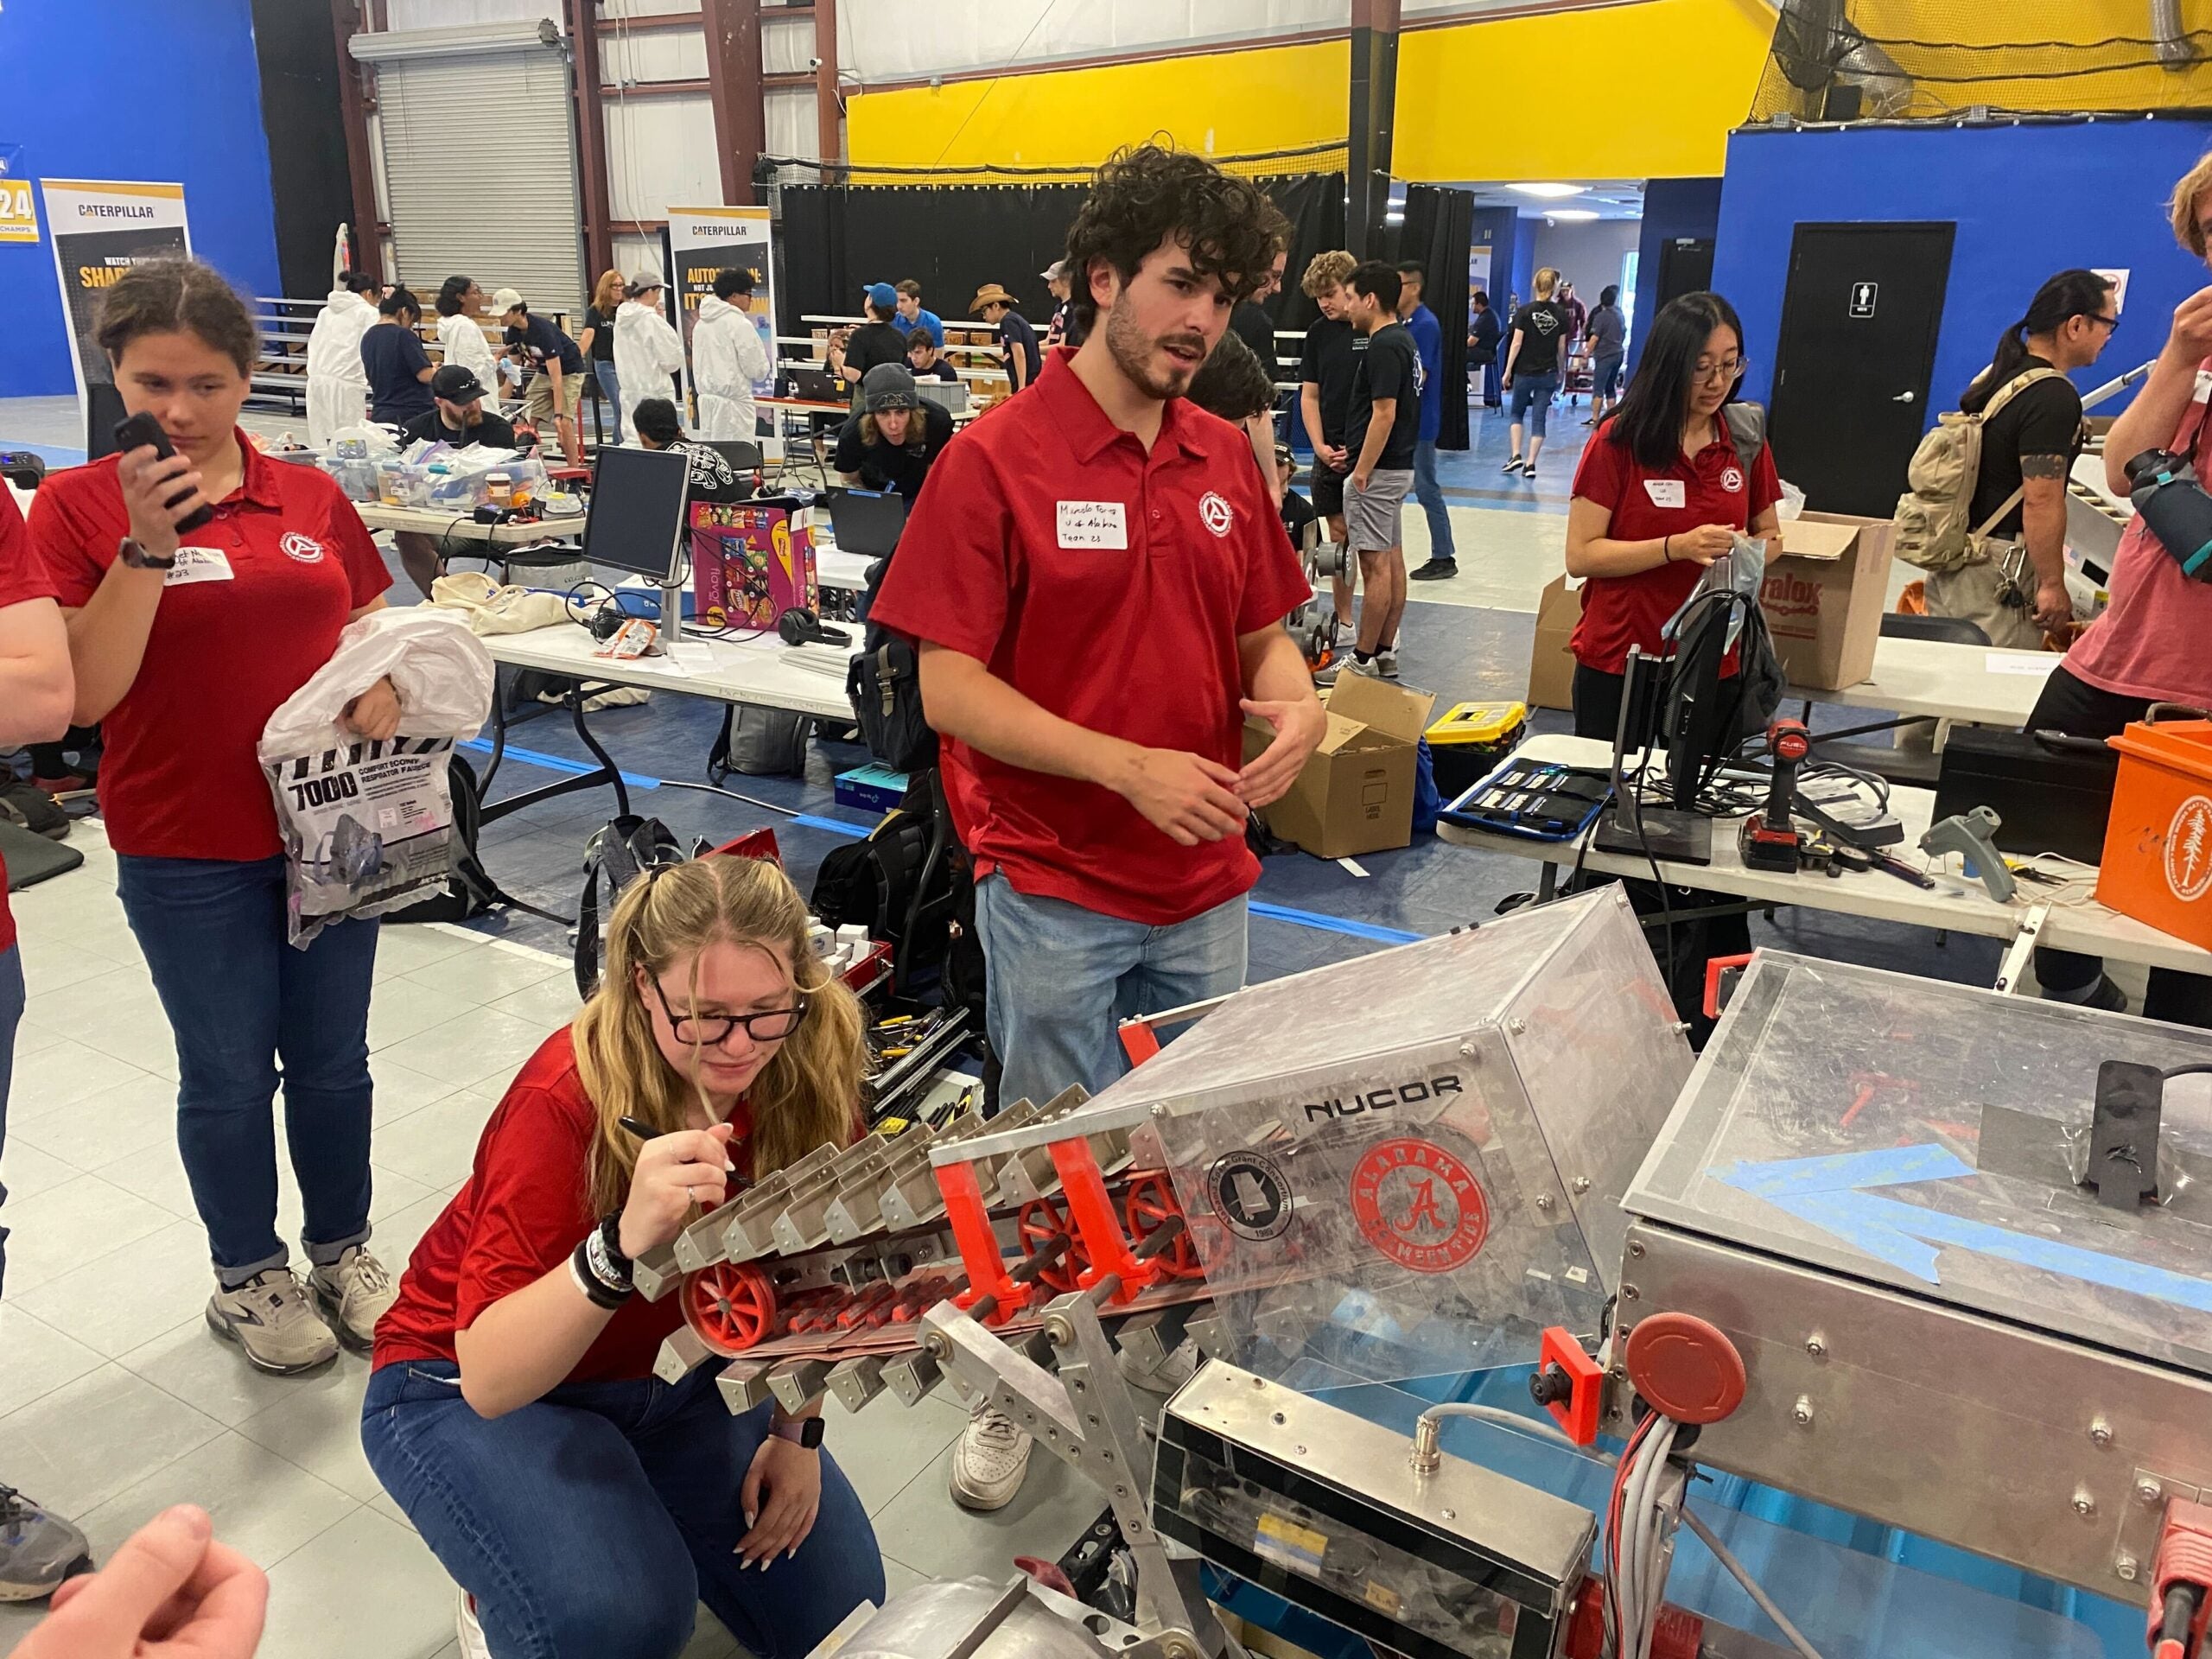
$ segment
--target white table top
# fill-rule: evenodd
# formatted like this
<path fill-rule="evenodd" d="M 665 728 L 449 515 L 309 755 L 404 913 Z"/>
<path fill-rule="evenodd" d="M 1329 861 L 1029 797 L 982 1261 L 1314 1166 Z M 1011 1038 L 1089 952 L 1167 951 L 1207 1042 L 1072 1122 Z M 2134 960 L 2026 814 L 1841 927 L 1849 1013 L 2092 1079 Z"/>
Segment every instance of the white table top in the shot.
<path fill-rule="evenodd" d="M 1789 687 L 1786 697 L 1912 715 L 1935 715 L 1961 722 L 2018 728 L 2024 724 L 2052 669 L 2063 659 L 2056 652 L 2011 650 L 1886 636 L 1878 641 L 1871 678 L 1840 690 Z"/>
<path fill-rule="evenodd" d="M 598 644 L 579 626 L 559 624 L 523 633 L 485 636 L 483 642 L 497 662 L 594 681 L 633 686 L 723 702 L 778 709 L 824 719 L 850 721 L 852 713 L 844 683 L 854 646 L 787 646 L 772 635 L 747 641 L 685 639 L 678 648 L 688 655 L 695 649 L 709 653 L 711 666 L 692 670 L 659 656 L 620 660 L 597 657 Z"/>
<path fill-rule="evenodd" d="M 499 546 L 518 546 L 543 540 L 581 537 L 584 521 L 582 514 L 570 518 L 548 519 L 534 524 L 477 524 L 469 512 L 441 508 L 395 506 L 379 502 L 354 504 L 363 522 L 372 530 L 417 532 L 435 536 L 466 536 Z"/>
<path fill-rule="evenodd" d="M 1700 890 L 1936 929 L 2010 939 L 2035 906 L 2047 900 L 2055 890 L 2022 884 L 2010 905 L 1995 902 L 1979 881 L 1959 875 L 1955 857 L 1929 870 L 1940 885 L 1930 892 L 1878 869 L 1833 878 L 1816 872 L 1783 873 L 1745 868 L 1739 855 L 1737 820 L 1721 820 L 1713 824 L 1712 863 L 1703 866 L 1658 861 L 1667 880 Z M 2212 974 L 2212 953 L 2090 902 L 2054 905 L 2039 940 L 2044 945 L 2194 973 Z M 1577 861 L 1575 845 L 1537 843 L 1439 823 L 1439 837 L 1454 845 L 1570 867 Z M 1610 766 L 1611 746 L 1598 740 L 1540 734 L 1515 751 L 1518 758 L 1601 769 Z M 1899 785 L 1891 790 L 1890 808 L 1906 830 L 1904 843 L 1888 851 L 1915 868 L 1927 861 L 1916 843 L 1931 822 L 1934 792 Z M 1649 880 L 1651 866 L 1641 857 L 1598 852 L 1593 847 L 1582 861 L 1583 868 L 1601 874 Z"/>

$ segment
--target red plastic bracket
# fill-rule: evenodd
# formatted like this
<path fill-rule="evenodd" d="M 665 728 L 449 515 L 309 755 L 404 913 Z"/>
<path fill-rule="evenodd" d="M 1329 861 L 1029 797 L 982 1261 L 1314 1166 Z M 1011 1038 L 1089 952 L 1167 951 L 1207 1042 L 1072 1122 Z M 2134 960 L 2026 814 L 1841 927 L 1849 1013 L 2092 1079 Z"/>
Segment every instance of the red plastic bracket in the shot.
<path fill-rule="evenodd" d="M 1159 1054 L 1162 1046 L 1151 1026 L 1141 1020 L 1133 1020 L 1122 1024 L 1118 1035 L 1132 1068 Z"/>
<path fill-rule="evenodd" d="M 1570 1380 L 1571 1393 L 1567 1401 L 1549 1402 L 1546 1408 L 1559 1426 L 1578 1446 L 1589 1446 L 1596 1441 L 1601 1407 L 1604 1370 L 1566 1328 L 1554 1326 L 1545 1329 L 1541 1336 L 1538 1367 L 1540 1375 L 1555 1364 Z"/>
<path fill-rule="evenodd" d="M 1603 1582 L 1593 1575 L 1583 1580 L 1570 1614 L 1567 1637 L 1562 1651 L 1566 1659 L 1600 1659 L 1605 1649 L 1606 1637 Z M 1650 1659 L 1697 1659 L 1703 1648 L 1703 1619 L 1669 1603 L 1662 1605 L 1654 1634 Z"/>
<path fill-rule="evenodd" d="M 1707 959 L 1702 1007 L 1706 1018 L 1718 1019 L 1721 1011 L 1721 993 L 1723 976 L 1732 969 L 1739 970 L 1751 963 L 1754 952 L 1726 957 L 1717 957 Z"/>
<path fill-rule="evenodd" d="M 1048 1148 L 1059 1179 L 1071 1224 L 1084 1244 L 1091 1265 L 1077 1277 L 1078 1288 L 1088 1289 L 1109 1274 L 1118 1276 L 1120 1287 L 1112 1300 L 1118 1304 L 1132 1301 L 1159 1271 L 1159 1258 L 1140 1263 L 1121 1229 L 1117 1211 L 1095 1162 L 1088 1140 L 1079 1136 L 1050 1143 Z"/>
<path fill-rule="evenodd" d="M 1031 1285 L 1010 1280 L 972 1163 L 963 1162 L 939 1166 L 935 1173 L 967 1274 L 969 1287 L 954 1297 L 956 1306 L 967 1310 L 986 1295 L 995 1298 L 995 1310 L 988 1323 L 1001 1322 L 1023 1306 L 1033 1291 Z"/>
<path fill-rule="evenodd" d="M 2209 1623 L 2212 1623 L 2212 1508 L 2190 1500 L 2176 1499 L 2169 1503 L 2152 1575 L 2147 1643 L 2156 1659 L 2168 1659 L 2172 1643 L 2160 1644 L 2164 1602 L 2169 1592 L 2179 1586 L 2193 1585 L 2204 1591 L 2189 1630 L 2186 1654 L 2202 1652 Z"/>

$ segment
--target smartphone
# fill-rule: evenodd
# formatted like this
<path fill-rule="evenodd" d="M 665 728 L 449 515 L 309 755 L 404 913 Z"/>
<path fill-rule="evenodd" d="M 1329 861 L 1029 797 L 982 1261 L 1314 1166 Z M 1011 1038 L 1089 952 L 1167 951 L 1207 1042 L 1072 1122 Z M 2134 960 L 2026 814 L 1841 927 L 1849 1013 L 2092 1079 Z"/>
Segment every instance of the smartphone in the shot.
<path fill-rule="evenodd" d="M 153 446 L 159 459 L 171 458 L 175 453 L 156 418 L 149 412 L 143 411 L 130 416 L 117 424 L 112 432 L 119 453 L 127 454 L 139 448 Z M 174 525 L 179 533 L 198 529 L 213 518 L 213 507 L 203 501 L 200 507 Z M 172 506 L 189 494 L 189 491 L 171 498 L 165 505 Z"/>

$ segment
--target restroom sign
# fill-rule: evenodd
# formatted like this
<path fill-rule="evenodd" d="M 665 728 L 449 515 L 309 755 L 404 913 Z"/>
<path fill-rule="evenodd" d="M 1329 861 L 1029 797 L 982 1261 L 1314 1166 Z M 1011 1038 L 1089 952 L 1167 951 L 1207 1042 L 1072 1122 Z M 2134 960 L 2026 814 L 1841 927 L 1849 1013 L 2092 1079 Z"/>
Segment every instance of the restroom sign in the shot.
<path fill-rule="evenodd" d="M 1879 284 L 1872 282 L 1858 282 L 1852 284 L 1850 293 L 1849 316 L 1856 320 L 1870 319 L 1875 316 Z"/>
<path fill-rule="evenodd" d="M 39 239 L 39 229 L 30 180 L 0 176 L 0 243 L 36 243 Z"/>

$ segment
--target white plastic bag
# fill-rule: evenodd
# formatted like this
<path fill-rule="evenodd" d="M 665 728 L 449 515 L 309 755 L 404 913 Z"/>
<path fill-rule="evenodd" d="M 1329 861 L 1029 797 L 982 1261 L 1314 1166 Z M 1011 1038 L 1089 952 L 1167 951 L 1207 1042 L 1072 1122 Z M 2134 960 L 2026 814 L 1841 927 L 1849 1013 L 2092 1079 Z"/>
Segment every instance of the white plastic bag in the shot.
<path fill-rule="evenodd" d="M 475 736 L 490 711 L 496 672 L 490 655 L 457 615 L 426 608 L 374 612 L 345 628 L 331 660 L 271 715 L 259 744 L 258 755 L 272 790 L 288 861 L 288 938 L 302 949 L 332 922 L 398 909 L 445 886 L 456 856 L 447 765 L 454 743 Z M 340 723 L 345 708 L 384 677 L 390 679 L 403 707 L 398 735 L 385 742 L 364 740 Z"/>
<path fill-rule="evenodd" d="M 1783 498 L 1777 506 L 1777 518 L 1783 522 L 1793 521 L 1800 516 L 1806 504 L 1806 493 L 1800 488 L 1785 480 L 1782 480 Z"/>

